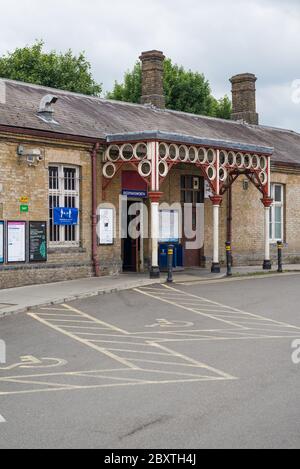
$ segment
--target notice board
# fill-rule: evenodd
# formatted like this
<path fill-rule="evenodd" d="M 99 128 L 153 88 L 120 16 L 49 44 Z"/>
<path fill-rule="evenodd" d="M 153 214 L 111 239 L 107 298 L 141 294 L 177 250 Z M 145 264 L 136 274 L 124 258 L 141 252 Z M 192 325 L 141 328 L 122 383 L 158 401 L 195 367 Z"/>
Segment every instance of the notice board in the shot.
<path fill-rule="evenodd" d="M 26 262 L 26 222 L 18 221 L 7 221 L 7 263 L 13 263 Z"/>
<path fill-rule="evenodd" d="M 35 221 L 29 223 L 29 262 L 47 262 L 47 225 L 46 221 L 41 222 Z"/>
<path fill-rule="evenodd" d="M 101 245 L 113 245 L 114 243 L 114 210 L 112 209 L 100 209 L 99 214 L 99 219 L 100 217 L 99 224 L 100 224 L 99 243 Z"/>

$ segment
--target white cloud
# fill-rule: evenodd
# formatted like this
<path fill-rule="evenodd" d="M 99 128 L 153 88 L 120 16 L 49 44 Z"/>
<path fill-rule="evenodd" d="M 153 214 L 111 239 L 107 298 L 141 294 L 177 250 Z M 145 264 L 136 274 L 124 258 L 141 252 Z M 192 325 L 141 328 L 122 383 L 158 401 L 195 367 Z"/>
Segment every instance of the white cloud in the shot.
<path fill-rule="evenodd" d="M 154 0 L 147 2 L 136 0 L 85 0 L 53 0 L 49 2 L 34 0 L 12 0 L 8 2 L 0 0 L 1 15 L 0 42 L 0 54 L 31 42 L 38 38 L 43 38 L 48 49 L 66 50 L 71 47 L 76 53 L 84 49 L 92 65 L 95 78 L 104 84 L 104 90 L 110 89 L 115 79 L 121 80 L 125 70 L 132 67 L 142 50 L 157 48 L 163 51 L 176 62 L 194 70 L 202 71 L 210 81 L 215 96 L 230 94 L 229 78 L 235 73 L 252 72 L 258 76 L 258 108 L 263 124 L 286 126 L 300 131 L 300 106 L 293 103 L 290 96 L 290 84 L 300 77 L 298 62 L 300 55 L 300 0 L 225 0 Z"/>

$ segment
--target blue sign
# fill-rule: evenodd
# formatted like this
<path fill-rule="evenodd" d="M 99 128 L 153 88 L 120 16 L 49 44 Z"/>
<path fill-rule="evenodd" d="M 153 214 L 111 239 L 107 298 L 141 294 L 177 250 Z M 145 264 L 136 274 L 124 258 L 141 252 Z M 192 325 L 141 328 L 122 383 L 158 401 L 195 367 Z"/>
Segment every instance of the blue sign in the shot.
<path fill-rule="evenodd" d="M 79 210 L 76 208 L 56 207 L 58 208 L 54 208 L 54 225 L 67 226 L 73 226 L 78 224 L 78 220 Z"/>
<path fill-rule="evenodd" d="M 147 191 L 135 190 L 123 190 L 122 193 L 123 196 L 126 196 L 130 198 L 147 198 L 148 196 L 148 195 Z"/>

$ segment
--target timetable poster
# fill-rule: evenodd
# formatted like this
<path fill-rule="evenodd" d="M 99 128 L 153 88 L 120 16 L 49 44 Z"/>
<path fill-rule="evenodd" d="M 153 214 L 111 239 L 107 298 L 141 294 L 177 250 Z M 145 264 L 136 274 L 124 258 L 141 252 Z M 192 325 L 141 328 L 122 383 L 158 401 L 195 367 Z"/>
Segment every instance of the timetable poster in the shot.
<path fill-rule="evenodd" d="M 12 221 L 7 222 L 7 262 L 9 263 L 26 262 L 26 222 Z"/>

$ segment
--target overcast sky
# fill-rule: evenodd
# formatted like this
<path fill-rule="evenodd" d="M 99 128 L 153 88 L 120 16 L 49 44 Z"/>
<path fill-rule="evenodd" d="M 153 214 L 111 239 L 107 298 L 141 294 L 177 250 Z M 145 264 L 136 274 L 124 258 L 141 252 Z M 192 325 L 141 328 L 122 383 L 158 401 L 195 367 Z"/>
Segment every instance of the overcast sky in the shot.
<path fill-rule="evenodd" d="M 84 50 L 92 65 L 94 78 L 103 84 L 104 90 L 111 90 L 114 80 L 121 80 L 125 71 L 133 66 L 141 51 L 155 48 L 161 50 L 175 62 L 193 70 L 203 72 L 211 84 L 213 94 L 217 97 L 230 93 L 229 77 L 237 73 L 250 72 L 257 74 L 258 109 L 261 123 L 300 131 L 300 104 L 292 101 L 292 83 L 300 77 L 300 0 L 152 0 L 148 2 L 141 0 L 53 0 L 47 2 L 40 0 L 0 0 L 1 12 L 0 43 L 0 54 L 31 43 L 36 39 L 44 39 L 47 50 L 55 49 L 61 51 L 71 48 L 76 52 Z"/>

